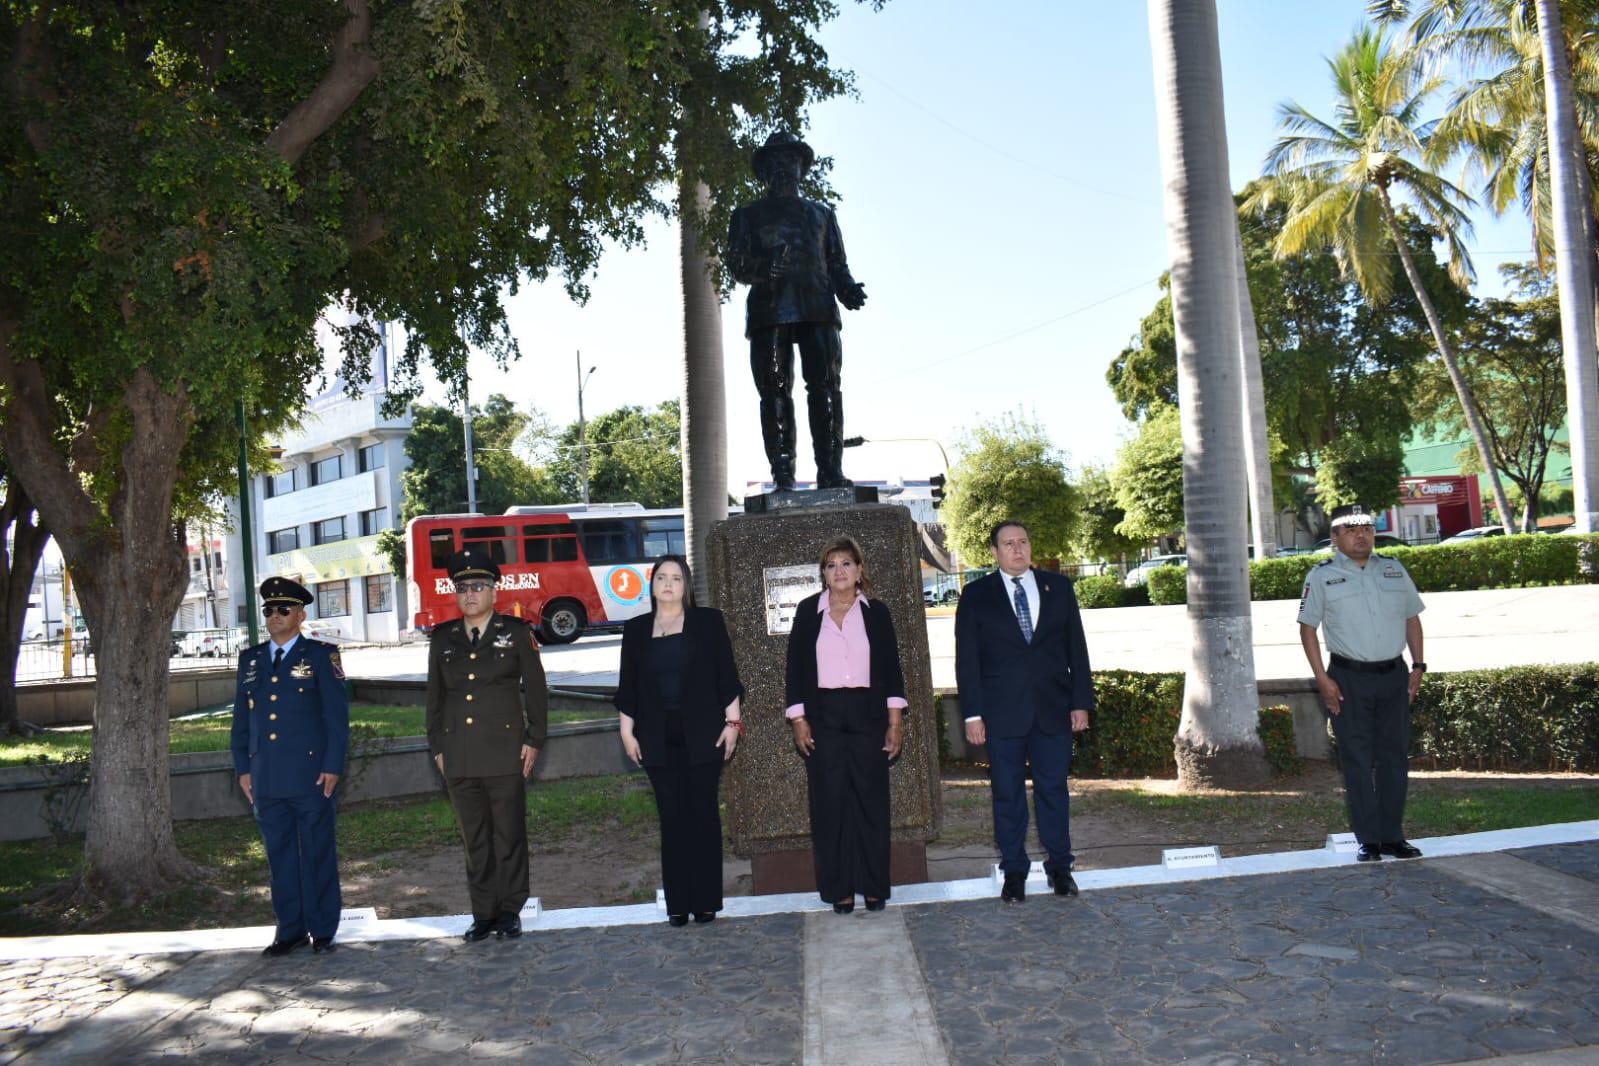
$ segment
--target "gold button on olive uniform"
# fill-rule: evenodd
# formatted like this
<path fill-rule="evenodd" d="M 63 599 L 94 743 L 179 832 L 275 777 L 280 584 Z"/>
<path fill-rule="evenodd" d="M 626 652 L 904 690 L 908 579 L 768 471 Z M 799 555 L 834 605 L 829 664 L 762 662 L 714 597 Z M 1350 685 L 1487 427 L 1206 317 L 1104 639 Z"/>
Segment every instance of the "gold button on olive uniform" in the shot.
<path fill-rule="evenodd" d="M 469 693 L 464 696 L 466 701 L 470 702 L 474 699 L 473 694 Z"/>
<path fill-rule="evenodd" d="M 474 719 L 470 716 L 465 719 L 465 723 L 468 725 L 474 724 Z"/>

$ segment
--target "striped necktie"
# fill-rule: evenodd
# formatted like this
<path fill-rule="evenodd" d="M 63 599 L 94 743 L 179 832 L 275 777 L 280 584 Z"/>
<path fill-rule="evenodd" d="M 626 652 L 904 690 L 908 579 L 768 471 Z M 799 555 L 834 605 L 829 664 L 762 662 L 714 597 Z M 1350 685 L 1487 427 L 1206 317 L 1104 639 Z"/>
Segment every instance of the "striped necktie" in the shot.
<path fill-rule="evenodd" d="M 1017 617 L 1022 633 L 1025 642 L 1030 643 L 1033 636 L 1033 627 L 1028 600 L 1023 586 L 1021 577 L 1012 577 L 1015 586 L 1014 595 L 1014 604 Z"/>

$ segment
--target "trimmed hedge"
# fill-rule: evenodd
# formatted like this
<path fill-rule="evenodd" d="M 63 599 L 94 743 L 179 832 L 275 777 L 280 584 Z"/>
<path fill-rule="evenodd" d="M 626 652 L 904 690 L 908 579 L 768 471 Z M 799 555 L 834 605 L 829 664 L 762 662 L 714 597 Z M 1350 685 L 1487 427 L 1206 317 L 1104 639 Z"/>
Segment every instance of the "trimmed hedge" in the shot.
<path fill-rule="evenodd" d="M 1558 666 L 1531 666 L 1427 675 L 1412 709 L 1412 757 L 1433 768 L 1526 771 L 1599 771 L 1599 663 Z"/>
<path fill-rule="evenodd" d="M 1090 576 L 1074 579 L 1073 584 L 1080 606 L 1085 609 L 1144 606 L 1150 605 L 1148 591 L 1144 586 L 1124 587 L 1120 576 L 1112 574 Z"/>
<path fill-rule="evenodd" d="M 1519 534 L 1480 538 L 1462 543 L 1383 549 L 1380 554 L 1396 559 L 1408 569 L 1420 592 L 1432 592 L 1599 582 L 1599 534 L 1567 535 Z M 1323 553 L 1262 560 L 1250 564 L 1252 600 L 1299 599 L 1308 571 L 1331 556 Z M 1187 602 L 1186 567 L 1162 567 L 1150 572 L 1149 593 L 1153 604 L 1178 604 Z"/>
<path fill-rule="evenodd" d="M 1091 777 L 1176 777 L 1174 740 L 1181 714 L 1184 680 L 1181 673 L 1144 673 L 1120 670 L 1095 671 L 1094 676 L 1097 707 L 1090 730 L 1078 736 L 1073 757 L 1073 773 Z M 1287 706 L 1262 709 L 1259 729 L 1269 763 L 1277 773 L 1291 773 L 1301 764 L 1294 743 L 1292 716 Z"/>

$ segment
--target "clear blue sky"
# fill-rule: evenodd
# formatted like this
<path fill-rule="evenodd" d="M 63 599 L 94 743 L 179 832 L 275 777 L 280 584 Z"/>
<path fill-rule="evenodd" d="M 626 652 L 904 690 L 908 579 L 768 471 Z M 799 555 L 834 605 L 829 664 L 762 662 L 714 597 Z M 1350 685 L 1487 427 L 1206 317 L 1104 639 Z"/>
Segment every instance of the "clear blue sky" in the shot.
<path fill-rule="evenodd" d="M 842 15 L 821 36 L 837 64 L 856 72 L 859 95 L 816 107 L 807 139 L 819 153 L 833 156 L 840 220 L 853 273 L 868 286 L 869 305 L 844 317 L 846 433 L 871 438 L 934 437 L 954 452 L 963 431 L 1011 410 L 1039 419 L 1073 467 L 1108 462 L 1129 432 L 1104 381 L 1104 371 L 1153 304 L 1166 262 L 1146 8 L 1143 3 L 1024 2 L 978 5 L 952 0 L 892 0 L 882 12 L 841 0 Z M 609 251 L 591 282 L 593 296 L 585 307 L 573 306 L 558 283 L 527 287 L 511 304 L 511 321 L 524 358 L 503 374 L 485 356 L 472 363 L 474 397 L 502 391 L 564 423 L 576 417 L 574 350 L 597 367 L 584 398 L 588 415 L 629 403 L 649 405 L 681 393 L 681 333 L 675 228 L 655 223 L 647 249 Z M 1218 0 L 1233 187 L 1254 178 L 1276 131 L 1275 107 L 1291 97 L 1325 117 L 1332 112 L 1326 60 L 1363 20 L 1363 0 Z M 744 288 L 723 309 L 732 490 L 767 475 L 742 329 Z M 1497 264 L 1530 257 L 1530 233 L 1520 216 L 1496 221 L 1482 211 L 1473 248 L 1481 286 L 1498 292 Z M 931 444 L 869 446 L 846 453 L 846 472 L 858 479 L 927 476 L 941 467 Z M 802 425 L 800 477 L 810 477 L 808 433 Z"/>

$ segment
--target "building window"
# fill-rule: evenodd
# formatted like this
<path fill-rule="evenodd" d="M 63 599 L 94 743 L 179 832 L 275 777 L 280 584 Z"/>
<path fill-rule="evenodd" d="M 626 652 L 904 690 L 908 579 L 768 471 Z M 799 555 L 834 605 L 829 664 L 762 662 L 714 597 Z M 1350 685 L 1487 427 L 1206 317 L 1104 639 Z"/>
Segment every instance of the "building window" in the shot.
<path fill-rule="evenodd" d="M 388 524 L 386 507 L 362 512 L 359 516 L 359 522 L 360 536 L 372 536 L 386 529 Z"/>
<path fill-rule="evenodd" d="M 339 580 L 315 585 L 314 592 L 318 619 L 348 616 L 350 612 L 349 607 L 349 580 Z"/>
<path fill-rule="evenodd" d="M 265 497 L 273 498 L 291 493 L 295 490 L 295 476 L 293 468 L 274 475 L 268 475 L 265 479 Z"/>
<path fill-rule="evenodd" d="M 392 583 L 388 575 L 373 575 L 365 578 L 365 609 L 368 614 L 392 611 Z"/>
<path fill-rule="evenodd" d="M 299 545 L 298 526 L 268 533 L 269 554 L 276 554 L 298 549 Z"/>
<path fill-rule="evenodd" d="M 384 445 L 376 444 L 360 448 L 358 455 L 358 470 L 363 473 L 384 467 L 386 462 Z"/>
<path fill-rule="evenodd" d="M 342 455 L 334 455 L 313 464 L 310 468 L 310 484 L 315 485 L 320 485 L 338 480 L 342 476 L 341 469 Z"/>
<path fill-rule="evenodd" d="M 344 516 L 330 519 L 315 523 L 313 527 L 314 544 L 321 545 L 345 540 L 344 521 Z"/>

